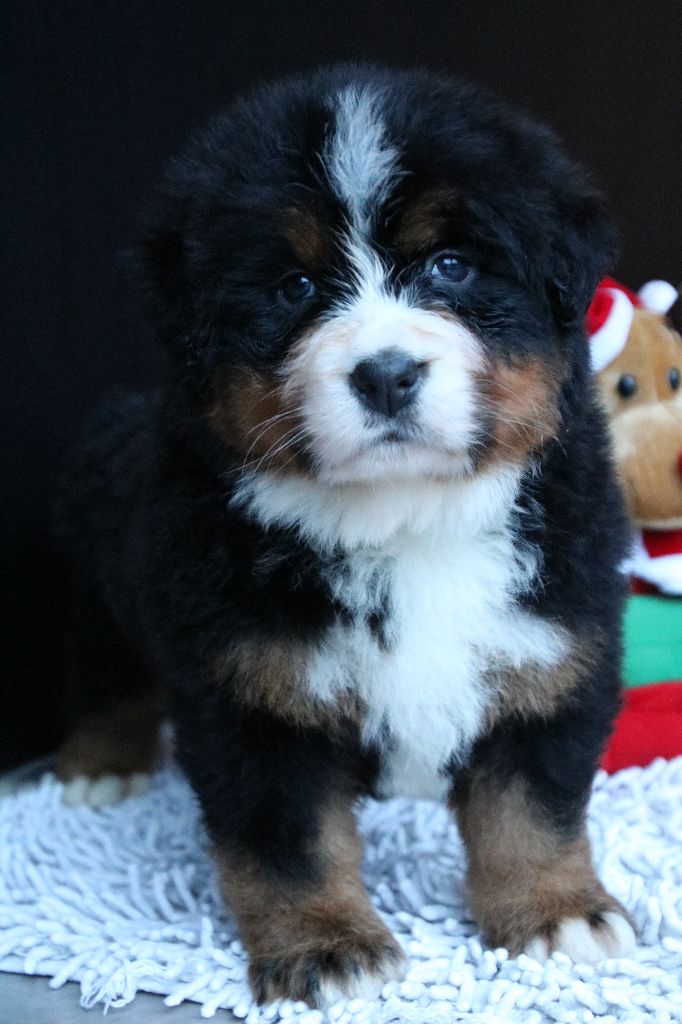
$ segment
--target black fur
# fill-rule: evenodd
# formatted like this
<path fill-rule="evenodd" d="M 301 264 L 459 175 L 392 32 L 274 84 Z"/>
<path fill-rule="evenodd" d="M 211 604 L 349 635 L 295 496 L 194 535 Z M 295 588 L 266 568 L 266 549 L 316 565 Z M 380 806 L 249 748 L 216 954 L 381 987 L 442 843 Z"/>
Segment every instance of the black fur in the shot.
<path fill-rule="evenodd" d="M 276 639 L 312 644 L 354 611 L 340 606 L 329 589 L 330 563 L 343 572 L 342 552 L 325 560 L 289 528 L 263 528 L 227 503 L 241 456 L 210 434 L 204 414 L 216 373 L 279 366 L 294 341 L 344 290 L 344 254 L 335 249 L 311 304 L 295 311 L 282 301 L 277 285 L 294 266 L 279 222 L 283 207 L 302 205 L 315 210 L 330 230 L 343 224 L 344 212 L 313 155 L 322 150 L 330 116 L 324 98 L 351 80 L 381 89 L 388 133 L 401 141 L 404 175 L 376 227 L 375 246 L 391 259 L 394 287 L 412 282 L 422 303 L 442 302 L 482 337 L 495 358 L 565 361 L 558 433 L 524 483 L 518 533 L 539 546 L 544 560 L 543 585 L 525 600 L 540 615 L 564 624 L 575 634 L 604 636 L 598 662 L 552 721 L 504 720 L 474 748 L 471 761 L 504 779 L 522 772 L 537 800 L 561 829 L 579 824 L 594 770 L 618 705 L 622 587 L 616 568 L 625 550 L 625 519 L 589 374 L 582 320 L 592 293 L 610 258 L 611 236 L 600 198 L 548 132 L 470 87 L 419 73 L 397 74 L 372 68 L 343 68 L 264 88 L 212 123 L 172 166 L 140 253 L 154 322 L 171 359 L 164 393 L 119 399 L 91 424 L 67 477 L 58 520 L 74 561 L 76 605 L 106 609 L 110 626 L 101 657 L 120 667 L 120 680 L 107 673 L 112 689 L 125 685 L 126 665 L 135 658 L 135 686 L 163 683 L 176 727 L 178 756 L 196 789 L 213 839 L 286 878 L 312 878 L 318 869 L 309 850 L 321 807 L 331 794 L 372 792 L 379 764 L 377 751 L 364 749 L 350 721 L 334 731 L 293 726 L 269 712 L 243 708 L 226 678 L 218 686 L 207 670 L 236 637 L 266 644 Z M 478 269 L 473 281 L 453 299 L 424 274 L 423 264 L 395 249 L 392 239 L 402 208 L 426 189 L 451 184 L 461 199 L 447 215 L 443 233 Z M 379 642 L 385 643 L 386 596 L 367 620 Z M 87 633 L 86 619 L 77 616 L 76 629 Z M 115 691 L 96 700 L 116 700 Z"/>

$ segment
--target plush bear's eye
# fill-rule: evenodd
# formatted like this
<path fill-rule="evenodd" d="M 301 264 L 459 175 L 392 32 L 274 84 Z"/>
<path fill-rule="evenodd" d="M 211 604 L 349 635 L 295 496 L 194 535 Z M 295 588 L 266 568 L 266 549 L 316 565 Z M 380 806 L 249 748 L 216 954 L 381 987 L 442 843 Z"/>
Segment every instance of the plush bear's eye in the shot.
<path fill-rule="evenodd" d="M 294 273 L 286 277 L 280 282 L 279 289 L 279 294 L 289 303 L 293 305 L 302 303 L 313 297 L 316 291 L 314 282 L 306 275 L 302 273 Z"/>
<path fill-rule="evenodd" d="M 678 368 L 671 368 L 668 374 L 668 378 L 670 386 L 673 391 L 677 391 L 679 389 L 681 381 L 681 376 L 680 372 Z"/>
<path fill-rule="evenodd" d="M 637 392 L 637 383 L 635 377 L 630 374 L 623 374 L 619 379 L 616 386 L 617 392 L 624 398 L 632 397 Z"/>

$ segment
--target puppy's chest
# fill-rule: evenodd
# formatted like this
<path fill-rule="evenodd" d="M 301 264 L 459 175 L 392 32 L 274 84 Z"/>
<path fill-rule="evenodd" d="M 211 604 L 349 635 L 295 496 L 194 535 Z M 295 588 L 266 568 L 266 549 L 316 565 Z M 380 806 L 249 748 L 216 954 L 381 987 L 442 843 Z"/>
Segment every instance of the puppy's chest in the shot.
<path fill-rule="evenodd" d="M 380 748 L 382 763 L 380 789 L 383 795 L 441 796 L 447 786 L 445 764 L 463 759 L 483 727 L 489 703 L 495 699 L 494 674 L 505 667 L 521 668 L 526 662 L 552 664 L 562 655 L 561 643 L 551 627 L 519 606 L 519 594 L 533 584 L 537 562 L 529 551 L 518 552 L 511 534 L 505 531 L 464 541 L 449 537 L 435 539 L 405 538 L 383 548 L 356 551 L 329 573 L 329 585 L 341 613 L 310 661 L 307 682 L 316 697 L 332 702 L 344 691 L 357 693 L 366 708 L 364 740 Z"/>

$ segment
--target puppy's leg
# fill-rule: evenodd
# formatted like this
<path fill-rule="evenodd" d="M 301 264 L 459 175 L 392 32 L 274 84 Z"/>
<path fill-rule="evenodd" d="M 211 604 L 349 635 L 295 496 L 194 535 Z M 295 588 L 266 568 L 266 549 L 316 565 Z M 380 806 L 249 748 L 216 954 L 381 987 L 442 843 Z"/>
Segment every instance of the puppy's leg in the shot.
<path fill-rule="evenodd" d="M 284 997 L 324 1007 L 344 997 L 377 997 L 386 981 L 401 976 L 403 956 L 396 942 L 372 909 L 360 877 L 361 847 L 349 808 L 338 806 L 321 809 L 318 834 L 308 854 L 308 864 L 298 864 L 299 880 L 287 879 L 257 863 L 250 864 L 226 853 L 219 855 L 223 888 L 238 922 L 243 940 L 250 955 L 249 979 L 255 995 L 261 1003 Z"/>
<path fill-rule="evenodd" d="M 188 747 L 187 725 L 178 724 L 178 750 L 200 798 L 213 840 L 225 897 L 236 918 L 250 961 L 249 980 L 256 999 L 262 1003 L 285 997 L 323 1007 L 345 996 L 377 995 L 386 981 L 401 975 L 403 956 L 399 946 L 373 909 L 361 879 L 361 845 L 351 809 L 353 788 L 347 769 L 346 750 L 334 746 L 321 731 L 290 728 L 264 715 L 241 716 L 234 708 L 222 717 L 215 713 L 202 719 L 203 731 Z"/>
<path fill-rule="evenodd" d="M 562 951 L 576 962 L 595 963 L 606 958 L 628 955 L 635 947 L 635 936 L 626 911 L 604 888 L 594 872 L 584 818 L 587 792 L 570 792 L 571 764 L 565 763 L 565 780 L 553 776 L 549 765 L 543 761 L 542 745 L 532 753 L 523 742 L 508 744 L 499 732 L 477 750 L 471 770 L 455 782 L 453 801 L 469 857 L 468 892 L 471 908 L 489 944 L 508 948 L 513 955 L 525 952 L 542 962 L 554 951 Z M 554 750 L 555 766 L 561 764 L 561 750 Z M 528 734 L 517 739 L 531 745 L 533 737 Z M 555 739 L 561 748 L 560 734 Z"/>
<path fill-rule="evenodd" d="M 74 616 L 70 642 L 69 693 L 73 725 L 71 733 L 56 755 L 55 770 L 65 784 L 64 798 L 66 803 L 104 806 L 144 791 L 149 784 L 149 776 L 160 754 L 161 701 L 148 676 L 96 597 L 87 602 L 80 602 L 78 614 Z"/>

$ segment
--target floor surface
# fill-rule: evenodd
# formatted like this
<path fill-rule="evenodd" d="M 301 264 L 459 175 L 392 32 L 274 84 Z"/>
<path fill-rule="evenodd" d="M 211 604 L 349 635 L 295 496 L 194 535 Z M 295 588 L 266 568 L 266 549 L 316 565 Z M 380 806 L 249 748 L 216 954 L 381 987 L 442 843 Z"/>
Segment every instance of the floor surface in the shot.
<path fill-rule="evenodd" d="M 68 983 L 58 990 L 51 990 L 48 985 L 49 978 L 5 973 L 0 973 L 0 1024 L 95 1024 L 100 1021 L 104 1024 L 183 1024 L 201 1024 L 200 1007 L 197 1003 L 186 1002 L 177 1007 L 166 1007 L 161 997 L 139 992 L 132 1003 L 117 1009 L 111 1008 L 104 1018 L 102 1005 L 85 1011 L 80 1005 L 80 987 L 74 983 Z M 215 1020 L 223 1024 L 236 1020 L 227 1010 L 219 1010 Z"/>

